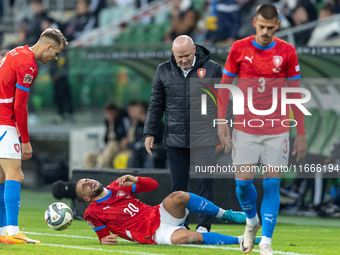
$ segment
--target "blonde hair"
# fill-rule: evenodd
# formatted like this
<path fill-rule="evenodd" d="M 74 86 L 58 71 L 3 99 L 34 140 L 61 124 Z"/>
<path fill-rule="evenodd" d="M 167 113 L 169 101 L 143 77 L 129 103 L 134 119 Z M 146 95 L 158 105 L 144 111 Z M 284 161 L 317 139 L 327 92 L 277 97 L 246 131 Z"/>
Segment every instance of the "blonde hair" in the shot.
<path fill-rule="evenodd" d="M 59 45 L 63 44 L 64 47 L 67 46 L 68 43 L 66 39 L 59 29 L 54 29 L 48 28 L 42 33 L 39 40 L 45 37 L 46 38 L 47 38 L 54 41 L 55 42 Z"/>

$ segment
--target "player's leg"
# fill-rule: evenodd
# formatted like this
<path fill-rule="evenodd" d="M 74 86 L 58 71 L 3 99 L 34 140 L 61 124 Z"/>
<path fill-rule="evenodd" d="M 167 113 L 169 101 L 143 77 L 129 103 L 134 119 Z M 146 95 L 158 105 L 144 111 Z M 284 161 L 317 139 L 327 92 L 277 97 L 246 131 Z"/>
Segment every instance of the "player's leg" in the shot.
<path fill-rule="evenodd" d="M 4 172 L 6 177 L 4 194 L 4 198 L 6 209 L 6 216 L 7 222 L 5 243 L 9 244 L 32 243 L 41 243 L 39 241 L 32 240 L 26 237 L 23 233 L 19 232 L 18 219 L 20 203 L 20 197 L 21 183 L 24 177 L 21 168 L 21 159 L 8 159 L 0 158 L 0 164 Z"/>
<path fill-rule="evenodd" d="M 199 233 L 195 231 L 188 230 L 182 229 L 177 229 L 172 233 L 171 238 L 171 244 L 175 245 L 176 244 L 197 244 L 218 245 L 224 245 L 239 244 L 239 242 L 242 237 L 236 237 L 232 236 L 224 235 L 217 233 L 210 232 L 204 233 Z"/>
<path fill-rule="evenodd" d="M 279 192 L 281 173 L 281 167 L 287 166 L 289 151 L 289 137 L 288 132 L 283 134 L 272 136 L 264 141 L 263 152 L 261 155 L 261 162 L 266 165 L 267 168 L 264 174 L 263 187 L 264 194 L 261 206 L 262 226 L 262 239 L 260 245 L 261 254 L 266 255 L 272 255 L 271 241 L 276 224 L 276 221 L 280 205 L 280 197 Z"/>
<path fill-rule="evenodd" d="M 214 146 L 209 146 L 205 147 L 193 148 L 190 150 L 191 156 L 191 160 L 192 158 L 195 166 L 205 167 L 207 169 L 212 166 L 216 165 L 215 155 L 216 147 Z M 213 202 L 214 194 L 213 190 L 214 184 L 214 180 L 209 172 L 201 173 L 197 174 L 197 181 L 199 189 L 198 195 L 202 197 L 212 202 Z M 206 232 L 210 231 L 212 218 L 210 215 L 199 213 L 197 216 L 197 225 L 196 230 L 200 232 Z"/>
<path fill-rule="evenodd" d="M 177 191 L 172 193 L 163 200 L 163 206 L 166 211 L 173 217 L 178 219 L 183 218 L 186 214 L 186 209 L 191 212 L 204 214 L 212 216 L 216 216 L 215 217 L 225 221 L 231 220 L 235 221 L 239 223 L 245 223 L 245 214 L 241 212 L 234 212 L 231 210 L 225 210 L 217 206 L 208 200 L 195 194 L 181 191 Z"/>
<path fill-rule="evenodd" d="M 246 228 L 244 234 L 244 238 L 240 246 L 242 253 L 249 253 L 253 248 L 255 243 L 254 242 L 256 233 L 259 228 L 259 219 L 257 213 L 256 203 L 257 199 L 257 193 L 253 184 L 254 172 L 255 167 L 259 159 L 261 150 L 261 146 L 258 141 L 258 136 L 248 134 L 234 129 L 233 134 L 233 146 L 232 155 L 233 163 L 236 167 L 235 179 L 236 183 L 236 194 L 242 209 L 245 213 L 247 218 L 246 221 Z"/>
<path fill-rule="evenodd" d="M 4 198 L 5 177 L 5 174 L 0 164 L 0 243 L 4 243 L 5 241 L 6 228 L 7 224 L 6 215 L 6 210 Z"/>

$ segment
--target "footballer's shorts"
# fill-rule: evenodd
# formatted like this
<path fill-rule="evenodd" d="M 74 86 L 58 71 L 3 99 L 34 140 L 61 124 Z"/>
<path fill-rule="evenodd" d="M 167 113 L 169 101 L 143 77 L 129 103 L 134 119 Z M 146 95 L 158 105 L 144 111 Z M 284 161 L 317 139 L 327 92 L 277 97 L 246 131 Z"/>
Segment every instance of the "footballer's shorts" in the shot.
<path fill-rule="evenodd" d="M 171 237 L 174 232 L 178 229 L 185 229 L 184 224 L 185 220 L 189 213 L 189 212 L 186 208 L 186 213 L 184 217 L 180 219 L 174 217 L 167 212 L 163 206 L 163 203 L 161 203 L 159 208 L 160 216 L 160 225 L 159 227 L 154 234 L 153 239 L 156 243 L 157 244 L 166 244 L 171 245 Z"/>
<path fill-rule="evenodd" d="M 15 159 L 21 159 L 21 148 L 16 128 L 11 126 L 1 125 L 0 126 L 0 158 Z"/>
<path fill-rule="evenodd" d="M 241 131 L 234 129 L 232 138 L 233 142 L 232 157 L 233 161 L 233 165 L 244 165 L 261 163 L 268 166 L 287 166 L 288 162 L 289 150 L 289 132 L 284 133 L 276 135 L 257 135 L 245 133 Z"/>

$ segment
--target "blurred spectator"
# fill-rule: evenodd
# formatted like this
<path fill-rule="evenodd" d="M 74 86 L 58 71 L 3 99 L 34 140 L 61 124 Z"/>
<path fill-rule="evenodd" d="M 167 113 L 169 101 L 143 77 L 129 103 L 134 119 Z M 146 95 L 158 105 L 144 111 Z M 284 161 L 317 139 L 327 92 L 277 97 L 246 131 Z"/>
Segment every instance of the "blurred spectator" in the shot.
<path fill-rule="evenodd" d="M 136 8 L 142 8 L 146 6 L 150 3 L 154 1 L 155 0 L 135 0 L 135 4 Z"/>
<path fill-rule="evenodd" d="M 171 42 L 180 35 L 185 35 L 192 36 L 192 34 L 194 30 L 199 19 L 199 14 L 194 9 L 192 5 L 191 0 L 173 0 L 173 8 L 171 14 L 172 25 L 171 29 L 165 36 L 165 41 L 170 42 Z"/>
<path fill-rule="evenodd" d="M 22 29 L 26 30 L 26 43 L 24 44 L 29 44 L 27 45 L 32 46 L 38 40 L 42 32 L 47 28 L 49 28 L 45 26 L 42 27 L 43 20 L 44 21 L 49 21 L 50 24 L 54 24 L 53 25 L 48 27 L 55 28 L 59 28 L 56 22 L 48 16 L 46 11 L 44 9 L 43 1 L 41 0 L 31 0 L 30 5 L 30 7 L 33 13 L 33 18 L 31 19 L 24 19 L 22 22 Z"/>
<path fill-rule="evenodd" d="M 128 168 L 141 168 L 145 167 L 145 163 L 149 156 L 145 148 L 144 143 L 145 139 L 143 134 L 145 119 L 146 121 L 146 115 L 148 107 L 147 103 L 142 101 L 138 101 L 134 103 L 135 117 L 134 124 L 132 124 L 128 132 L 128 148 L 132 150 L 131 156 L 128 161 Z M 165 147 L 163 155 L 155 153 L 153 160 L 152 164 L 151 162 L 152 168 L 164 168 L 164 165 L 166 152 Z M 161 124 L 156 137 L 155 138 L 154 145 L 153 149 L 158 150 L 158 152 L 161 147 L 162 141 L 162 136 L 164 128 L 163 124 Z M 158 157 L 157 159 L 156 154 Z"/>
<path fill-rule="evenodd" d="M 300 5 L 301 6 L 297 6 L 292 12 L 291 18 L 291 22 L 293 26 L 299 26 L 303 24 L 305 24 L 309 22 L 309 17 L 307 12 L 304 6 Z M 307 29 L 303 31 L 295 33 L 294 32 L 295 45 L 306 45 L 310 38 L 313 31 L 313 28 L 309 29 Z"/>
<path fill-rule="evenodd" d="M 238 38 L 244 38 L 255 34 L 256 30 L 253 24 L 253 19 L 256 15 L 256 9 L 258 5 L 266 3 L 270 3 L 273 1 L 267 0 L 248 0 L 241 8 L 241 24 L 240 28 L 238 32 Z M 237 0 L 237 1 L 240 5 L 241 0 Z"/>
<path fill-rule="evenodd" d="M 70 86 L 67 76 L 68 74 L 67 70 L 66 56 L 63 53 L 59 55 L 58 61 L 51 63 L 51 70 L 53 82 L 54 100 L 59 116 L 60 121 L 68 120 L 72 122 L 74 121 L 73 112 L 73 107 Z M 65 115 L 66 112 L 69 115 Z"/>
<path fill-rule="evenodd" d="M 217 30 L 213 31 L 211 36 L 209 40 L 213 43 L 220 43 L 230 45 L 238 38 L 238 32 L 241 25 L 241 18 L 240 7 L 235 0 L 219 0 L 216 5 L 217 15 Z M 210 3 L 214 5 L 214 0 Z"/>
<path fill-rule="evenodd" d="M 106 1 L 104 0 L 91 0 L 89 4 L 89 12 L 96 17 L 96 21 L 98 21 L 98 16 L 100 11 L 106 7 Z M 97 24 L 96 25 L 97 27 Z"/>
<path fill-rule="evenodd" d="M 338 21 L 334 21 L 330 23 L 329 22 L 323 23 L 323 22 L 316 26 L 312 33 L 310 40 L 309 40 L 307 45 L 310 46 L 314 46 L 322 44 L 322 43 L 331 38 L 338 37 L 340 34 L 340 25 Z M 334 10 L 332 5 L 328 4 L 327 4 L 322 7 L 322 8 L 319 13 L 319 20 L 322 21 L 326 20 L 330 17 L 334 15 Z"/>
<path fill-rule="evenodd" d="M 95 27 L 96 23 L 96 17 L 90 13 L 89 8 L 89 1 L 87 0 L 79 0 L 77 1 L 76 10 L 76 16 L 71 19 L 67 25 L 64 34 L 68 41 L 71 41 L 78 38 L 83 34 L 91 30 Z"/>
<path fill-rule="evenodd" d="M 92 153 L 88 153 L 85 157 L 85 169 L 91 169 L 96 167 L 101 168 L 113 168 L 113 158 L 121 151 L 121 147 L 120 143 L 126 135 L 126 130 L 123 119 L 120 115 L 120 111 L 115 104 L 107 104 L 104 109 L 105 123 L 106 127 L 105 142 L 105 147 L 99 152 Z"/>

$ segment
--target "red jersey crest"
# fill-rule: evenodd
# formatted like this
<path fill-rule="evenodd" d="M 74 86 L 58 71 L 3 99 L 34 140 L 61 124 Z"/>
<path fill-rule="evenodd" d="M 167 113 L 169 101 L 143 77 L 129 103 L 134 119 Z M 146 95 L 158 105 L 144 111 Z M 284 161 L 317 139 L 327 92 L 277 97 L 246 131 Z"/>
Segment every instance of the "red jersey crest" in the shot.
<path fill-rule="evenodd" d="M 282 56 L 273 56 L 273 62 L 276 68 L 279 68 L 281 65 L 283 61 L 283 60 Z"/>

